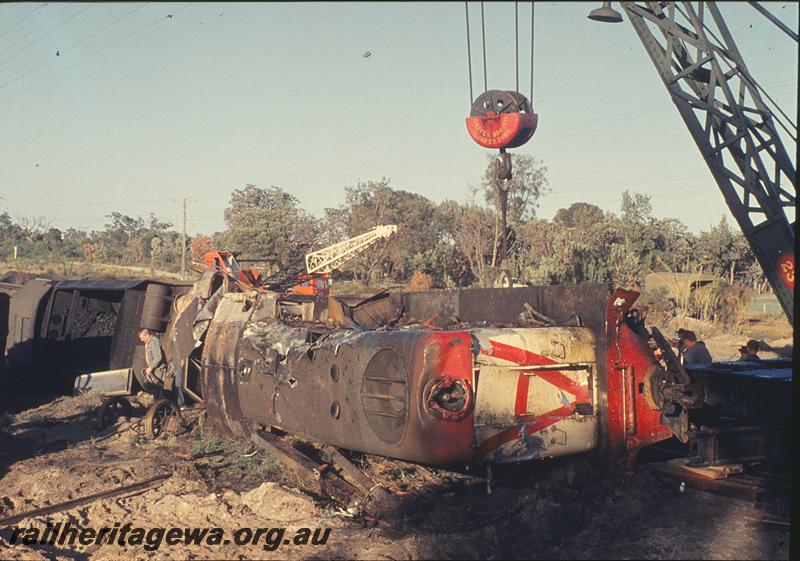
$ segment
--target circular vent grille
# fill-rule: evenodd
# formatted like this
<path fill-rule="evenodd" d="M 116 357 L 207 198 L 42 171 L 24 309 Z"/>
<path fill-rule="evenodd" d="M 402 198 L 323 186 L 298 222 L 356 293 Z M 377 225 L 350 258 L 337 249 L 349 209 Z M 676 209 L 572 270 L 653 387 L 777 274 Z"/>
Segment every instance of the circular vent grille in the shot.
<path fill-rule="evenodd" d="M 368 421 L 372 429 L 380 439 L 389 444 L 397 444 L 401 439 L 405 430 L 407 402 L 406 389 L 407 373 L 401 357 L 395 350 L 386 348 L 376 353 L 369 362 L 364 373 L 362 388 L 362 405 Z"/>

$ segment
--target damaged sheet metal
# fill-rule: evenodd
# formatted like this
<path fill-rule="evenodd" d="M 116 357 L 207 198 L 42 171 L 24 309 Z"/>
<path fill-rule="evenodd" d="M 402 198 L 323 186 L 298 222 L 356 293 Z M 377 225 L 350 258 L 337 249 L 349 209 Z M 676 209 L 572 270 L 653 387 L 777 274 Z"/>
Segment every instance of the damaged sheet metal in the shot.
<path fill-rule="evenodd" d="M 130 395 L 134 377 L 132 368 L 121 369 L 97 372 L 80 375 L 76 377 L 73 390 L 73 395 L 80 395 L 88 393 L 94 393 L 108 396 L 119 395 Z"/>
<path fill-rule="evenodd" d="M 342 448 L 435 465 L 521 462 L 578 454 L 602 448 L 617 462 L 621 457 L 627 462 L 644 446 L 682 433 L 664 419 L 666 414 L 652 392 L 665 373 L 647 343 L 648 333 L 639 316 L 628 310 L 638 294 L 619 290 L 612 294 L 599 286 L 550 287 L 379 294 L 369 298 L 343 297 L 318 298 L 261 291 L 234 294 L 221 287 L 208 298 L 188 299 L 173 326 L 181 332 L 175 340 L 193 342 L 203 396 L 211 422 L 223 433 L 247 439 L 256 431 L 277 429 Z M 694 384 L 703 380 L 699 373 L 690 373 Z M 705 411 L 714 411 L 715 404 L 708 402 Z M 196 334 L 207 326 L 204 340 Z M 191 320 L 190 308 L 198 310 Z"/>
<path fill-rule="evenodd" d="M 596 371 L 595 338 L 589 329 L 572 327 L 547 327 L 543 328 L 479 329 L 473 331 L 478 347 L 476 358 L 477 395 L 475 419 L 476 443 L 481 459 L 498 463 L 552 457 L 578 453 L 593 449 L 597 443 L 598 418 L 596 409 L 597 395 L 593 376 Z"/>
<path fill-rule="evenodd" d="M 400 319 L 404 311 L 403 296 L 400 292 L 384 291 L 367 298 L 359 299 L 354 302 L 352 298 L 330 296 L 328 304 L 328 316 L 334 324 L 344 327 L 360 327 L 368 329 L 373 329 L 395 325 Z"/>
<path fill-rule="evenodd" d="M 391 329 L 339 328 L 316 322 L 287 322 L 257 314 L 268 294 L 225 294 L 211 322 L 203 356 L 203 385 L 210 416 L 221 430 L 244 437 L 260 427 L 274 427 L 345 448 L 433 464 L 492 461 L 505 462 L 548 457 L 588 450 L 596 445 L 597 420 L 592 376 L 595 366 L 594 338 L 588 329 L 569 327 L 437 330 L 419 326 Z M 402 312 L 402 297 L 381 296 L 347 308 L 369 310 L 366 314 L 345 316 L 378 327 L 398 320 Z"/>

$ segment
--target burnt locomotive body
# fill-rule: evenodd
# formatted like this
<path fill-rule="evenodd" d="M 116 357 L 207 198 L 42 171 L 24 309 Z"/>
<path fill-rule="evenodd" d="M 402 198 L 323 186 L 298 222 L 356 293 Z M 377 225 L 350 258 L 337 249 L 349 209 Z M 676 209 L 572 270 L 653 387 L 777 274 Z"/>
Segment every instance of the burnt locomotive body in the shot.
<path fill-rule="evenodd" d="M 210 416 L 221 431 L 245 438 L 260 426 L 273 427 L 345 448 L 432 464 L 517 461 L 583 452 L 596 448 L 598 430 L 596 341 L 590 330 L 582 327 L 559 327 L 436 329 L 417 326 L 387 330 L 334 328 L 307 322 L 287 322 L 271 316 L 268 296 L 261 294 L 226 294 L 221 300 L 205 336 L 201 375 L 202 393 Z"/>
<path fill-rule="evenodd" d="M 518 462 L 591 452 L 618 468 L 630 468 L 639 451 L 654 443 L 675 438 L 697 465 L 741 461 L 766 462 L 767 452 L 785 444 L 780 425 L 788 422 L 790 407 L 756 409 L 729 422 L 737 398 L 730 391 L 735 378 L 663 363 L 654 356 L 651 334 L 632 306 L 639 294 L 598 285 L 397 293 L 367 299 L 350 306 L 337 299 L 290 298 L 272 293 L 218 293 L 213 315 L 204 304 L 206 328 L 188 320 L 184 333 L 194 324 L 192 352 L 198 353 L 199 389 L 213 424 L 222 432 L 245 439 L 257 429 L 276 429 L 348 449 L 430 464 Z M 777 396 L 790 380 L 755 379 L 750 373 L 743 379 L 765 396 Z M 531 301 L 549 322 L 532 326 L 517 312 Z M 450 326 L 429 327 L 446 317 Z M 419 316 L 435 320 L 418 323 Z"/>

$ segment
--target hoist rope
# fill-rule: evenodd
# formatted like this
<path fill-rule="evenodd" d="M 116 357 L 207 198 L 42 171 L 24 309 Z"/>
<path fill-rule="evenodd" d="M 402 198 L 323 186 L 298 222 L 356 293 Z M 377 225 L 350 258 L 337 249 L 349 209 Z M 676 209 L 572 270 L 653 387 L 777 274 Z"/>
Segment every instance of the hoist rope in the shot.
<path fill-rule="evenodd" d="M 470 104 L 474 101 L 473 91 L 473 83 L 472 72 L 470 40 L 469 12 L 468 5 L 468 1 L 465 1 L 466 30 L 467 43 L 468 65 L 470 99 Z"/>
<path fill-rule="evenodd" d="M 514 4 L 515 10 L 515 69 L 516 67 L 515 74 L 516 83 L 515 90 L 519 92 L 519 35 L 518 12 L 518 3 L 516 0 Z"/>
<path fill-rule="evenodd" d="M 474 95 L 471 50 L 471 41 L 469 11 L 469 2 L 465 0 L 465 17 L 468 69 L 469 88 L 470 102 L 474 101 Z M 519 18 L 518 1 L 515 1 L 514 6 L 515 10 L 514 15 L 515 47 L 515 88 L 518 93 L 520 91 L 519 72 Z M 484 92 L 488 91 L 487 59 L 486 54 L 485 13 L 484 2 L 481 2 L 481 34 L 484 84 Z M 535 21 L 534 6 L 534 2 L 531 2 L 531 51 L 530 74 L 530 100 L 532 105 L 533 95 L 534 53 L 534 25 Z"/>
<path fill-rule="evenodd" d="M 481 20 L 482 36 L 483 58 L 484 87 L 484 92 L 488 91 L 487 69 L 486 62 L 486 54 L 485 31 L 484 8 L 484 2 L 481 2 Z"/>
<path fill-rule="evenodd" d="M 530 65 L 531 63 L 530 72 L 530 95 L 529 100 L 532 108 L 533 105 L 533 86 L 534 64 L 534 16 L 535 2 L 531 1 L 531 44 Z"/>

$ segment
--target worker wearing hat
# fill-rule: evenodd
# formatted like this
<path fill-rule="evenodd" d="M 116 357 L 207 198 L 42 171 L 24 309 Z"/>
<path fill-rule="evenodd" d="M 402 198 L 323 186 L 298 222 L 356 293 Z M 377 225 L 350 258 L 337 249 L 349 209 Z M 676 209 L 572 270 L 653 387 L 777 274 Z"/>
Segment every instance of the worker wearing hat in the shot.
<path fill-rule="evenodd" d="M 758 361 L 762 359 L 757 354 L 760 348 L 760 345 L 758 341 L 754 339 L 750 339 L 746 344 L 739 348 L 740 355 L 741 355 L 739 360 L 744 361 Z"/>

